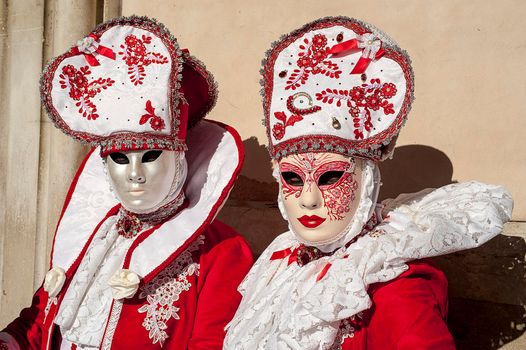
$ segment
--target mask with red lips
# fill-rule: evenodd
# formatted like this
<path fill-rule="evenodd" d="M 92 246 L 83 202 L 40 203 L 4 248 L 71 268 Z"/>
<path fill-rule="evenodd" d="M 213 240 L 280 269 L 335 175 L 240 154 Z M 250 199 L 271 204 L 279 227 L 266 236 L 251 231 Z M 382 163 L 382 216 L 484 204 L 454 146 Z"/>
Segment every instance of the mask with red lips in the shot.
<path fill-rule="evenodd" d="M 280 203 L 283 214 L 289 222 L 289 227 L 302 243 L 315 246 L 325 251 L 342 246 L 345 242 L 340 242 L 334 247 L 335 242 L 341 240 L 351 229 L 354 219 L 369 218 L 373 205 L 376 201 L 377 185 L 376 166 L 373 162 L 357 158 L 351 158 L 335 153 L 323 152 L 325 153 L 306 153 L 290 155 L 281 159 L 279 163 Z M 360 222 L 353 226 L 361 229 Z M 361 215 L 356 216 L 358 209 Z"/>

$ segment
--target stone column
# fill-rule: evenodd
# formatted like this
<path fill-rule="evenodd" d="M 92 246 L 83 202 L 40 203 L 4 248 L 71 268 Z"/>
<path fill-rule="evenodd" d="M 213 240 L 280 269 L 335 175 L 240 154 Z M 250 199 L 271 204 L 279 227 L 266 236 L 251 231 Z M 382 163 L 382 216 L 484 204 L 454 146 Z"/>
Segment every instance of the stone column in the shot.
<path fill-rule="evenodd" d="M 62 53 L 90 31 L 96 23 L 98 0 L 73 1 L 69 0 L 5 0 L 0 3 L 0 248 L 0 329 L 15 317 L 22 308 L 30 304 L 33 292 L 39 287 L 48 268 L 50 248 L 54 231 L 69 184 L 87 148 L 71 140 L 54 127 L 41 110 L 38 83 L 43 66 L 50 58 Z"/>
<path fill-rule="evenodd" d="M 44 23 L 44 0 L 26 0 L 24 1 L 2 1 L 2 27 L 0 63 L 2 71 L 0 75 L 1 106 L 0 175 L 1 180 L 0 211 L 2 216 L 0 238 L 0 270 L 2 274 L 0 301 L 0 326 L 14 316 L 18 307 L 30 302 L 33 291 L 33 268 L 35 261 L 35 236 L 37 224 L 37 203 L 40 131 L 40 105 L 38 82 L 42 66 L 42 54 Z"/>

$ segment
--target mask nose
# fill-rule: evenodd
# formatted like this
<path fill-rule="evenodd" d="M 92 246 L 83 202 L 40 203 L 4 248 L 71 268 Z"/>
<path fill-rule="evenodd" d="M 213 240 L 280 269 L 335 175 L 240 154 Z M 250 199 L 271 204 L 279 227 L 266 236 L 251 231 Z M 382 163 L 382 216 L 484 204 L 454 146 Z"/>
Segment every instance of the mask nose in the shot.
<path fill-rule="evenodd" d="M 316 185 L 310 186 L 304 186 L 299 199 L 299 203 L 302 208 L 312 210 L 316 209 L 322 206 L 323 202 L 322 193 Z"/>
<path fill-rule="evenodd" d="M 145 183 L 146 179 L 142 167 L 142 163 L 140 159 L 136 159 L 133 156 L 130 162 L 130 169 L 128 175 L 128 180 L 133 183 L 141 183 L 139 184 Z"/>
<path fill-rule="evenodd" d="M 131 172 L 128 179 L 130 182 L 139 183 L 144 183 L 145 181 L 145 177 L 136 173 L 137 172 Z"/>

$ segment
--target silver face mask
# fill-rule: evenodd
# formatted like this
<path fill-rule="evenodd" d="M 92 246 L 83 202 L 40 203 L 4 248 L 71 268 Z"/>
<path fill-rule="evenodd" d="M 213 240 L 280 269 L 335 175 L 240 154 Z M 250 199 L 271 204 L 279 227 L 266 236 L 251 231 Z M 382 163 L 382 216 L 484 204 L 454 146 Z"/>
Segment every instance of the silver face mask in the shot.
<path fill-rule="evenodd" d="M 154 210 L 162 205 L 175 190 L 179 192 L 186 177 L 184 152 L 161 150 L 141 150 L 137 151 L 116 152 L 109 154 L 106 159 L 106 164 L 112 187 L 116 195 L 124 207 L 132 212 L 143 213 Z"/>

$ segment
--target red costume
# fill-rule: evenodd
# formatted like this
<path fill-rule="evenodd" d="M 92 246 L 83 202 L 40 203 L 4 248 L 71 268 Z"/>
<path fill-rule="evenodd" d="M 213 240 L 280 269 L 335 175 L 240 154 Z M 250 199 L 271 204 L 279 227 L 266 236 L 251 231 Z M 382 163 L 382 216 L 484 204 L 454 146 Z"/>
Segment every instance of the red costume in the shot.
<path fill-rule="evenodd" d="M 236 131 L 228 126 L 202 119 L 215 104 L 217 90 L 212 76 L 200 62 L 178 46 L 177 41 L 161 24 L 144 17 L 117 18 L 102 24 L 70 50 L 52 61 L 45 70 L 40 84 L 44 105 L 57 127 L 72 137 L 89 143 L 94 147 L 82 163 L 69 190 L 54 239 L 49 272 L 42 287 L 37 290 L 32 304 L 0 334 L 1 349 L 159 349 L 221 349 L 225 333 L 224 328 L 235 312 L 240 300 L 237 287 L 252 265 L 252 255 L 246 241 L 229 227 L 214 219 L 227 198 L 240 171 L 244 155 L 242 142 Z M 132 197 L 141 199 L 144 193 L 158 195 L 156 189 L 166 185 L 167 195 L 144 207 L 122 200 L 121 193 L 136 192 Z M 114 188 L 117 180 L 128 189 L 123 192 Z M 111 169 L 121 171 L 118 175 L 110 174 Z M 121 157 L 118 164 L 111 155 Z"/>
<path fill-rule="evenodd" d="M 440 350 L 455 349 L 454 341 L 447 327 L 446 321 L 447 315 L 447 281 L 445 276 L 440 270 L 429 264 L 421 261 L 408 264 L 411 268 L 395 279 L 389 282 L 374 284 L 369 289 L 373 305 L 370 310 L 364 312 L 363 317 L 344 321 L 341 326 L 343 342 L 340 348 L 344 350 L 425 349 L 433 349 Z"/>
<path fill-rule="evenodd" d="M 191 254 L 193 260 L 181 264 L 177 257 L 155 277 L 149 282 L 150 288 L 159 291 L 158 298 L 179 298 L 171 305 L 178 309 L 177 318 L 171 318 L 164 324 L 158 323 L 159 331 L 145 329 L 143 322 L 155 322 L 152 316 L 140 312 L 141 308 L 160 308 L 160 302 L 148 300 L 154 295 L 138 296 L 127 300 L 120 306 L 114 303 L 110 320 L 100 320 L 107 323 L 106 332 L 102 349 L 159 349 L 161 344 L 163 349 L 221 349 L 224 336 L 224 327 L 234 314 L 241 296 L 234 291 L 252 264 L 251 252 L 244 239 L 226 225 L 216 220 L 198 237 L 186 252 Z M 43 288 L 39 288 L 35 294 L 32 306 L 23 310 L 18 318 L 8 325 L 4 331 L 10 334 L 18 343 L 21 349 L 59 349 L 59 340 L 58 328 L 52 322 L 60 304 L 53 304 L 46 315 L 47 295 Z M 183 289 L 177 294 L 167 295 L 167 288 L 163 288 L 166 279 L 176 281 Z M 190 275 L 181 273 L 193 264 L 198 264 L 198 270 Z"/>

